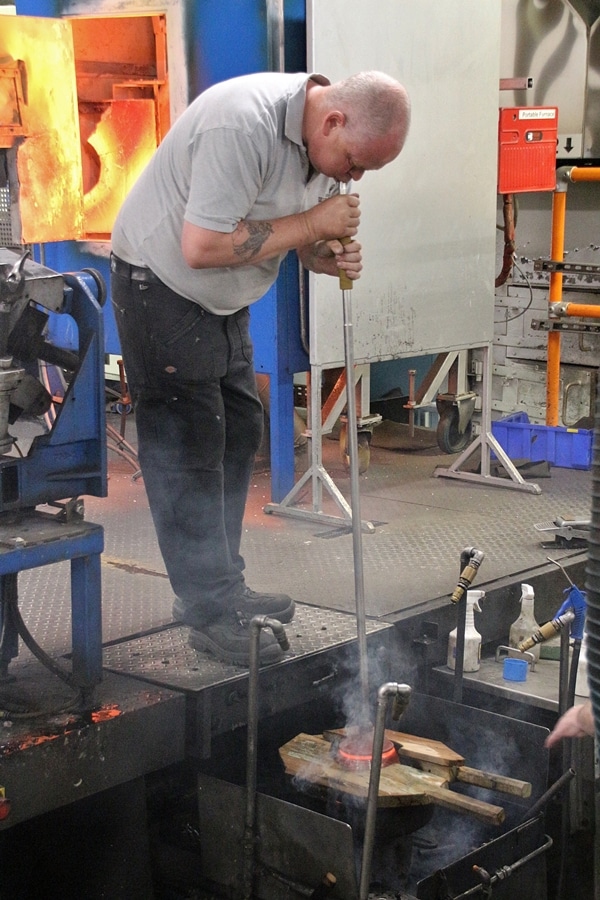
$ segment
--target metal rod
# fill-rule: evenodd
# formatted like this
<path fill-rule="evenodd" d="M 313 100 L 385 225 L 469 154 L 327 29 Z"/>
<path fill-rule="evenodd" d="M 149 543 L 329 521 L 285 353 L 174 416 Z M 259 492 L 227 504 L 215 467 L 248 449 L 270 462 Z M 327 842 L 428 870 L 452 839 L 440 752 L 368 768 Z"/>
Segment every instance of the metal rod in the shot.
<path fill-rule="evenodd" d="M 533 819 L 542 812 L 550 800 L 567 784 L 574 778 L 576 773 L 574 769 L 571 767 L 566 770 L 536 802 L 527 812 L 518 824 L 522 825 L 529 820 Z"/>
<path fill-rule="evenodd" d="M 559 716 L 563 715 L 569 707 L 568 689 L 569 681 L 570 651 L 570 627 L 568 626 L 561 630 L 560 637 L 559 687 L 559 701 L 558 712 Z"/>
<path fill-rule="evenodd" d="M 496 883 L 504 881 L 520 868 L 540 855 L 553 847 L 553 840 L 549 835 L 544 835 L 546 841 L 541 846 L 520 858 L 514 863 L 510 865 L 504 866 L 491 875 L 482 868 L 474 866 L 473 869 L 481 879 L 481 883 L 458 895 L 454 895 L 454 900 L 461 900 L 476 895 L 492 897 L 493 887 Z"/>
<path fill-rule="evenodd" d="M 266 0 L 267 47 L 268 65 L 269 71 L 282 72 L 285 70 L 284 36 L 284 17 L 283 0 Z"/>
<path fill-rule="evenodd" d="M 254 616 L 250 623 L 249 667 L 247 741 L 246 780 L 246 806 L 243 845 L 242 900 L 252 900 L 255 870 L 255 847 L 256 839 L 255 830 L 256 808 L 258 743 L 258 718 L 259 714 L 258 691 L 260 656 L 260 633 L 263 628 L 269 627 L 284 651 L 290 648 L 283 625 L 277 620 L 264 616 Z"/>
<path fill-rule="evenodd" d="M 368 723 L 369 685 L 366 634 L 366 623 L 361 519 L 356 401 L 354 375 L 354 349 L 352 303 L 351 297 L 352 281 L 342 274 L 339 281 L 342 288 L 347 406 L 347 439 L 350 470 L 355 599 L 356 608 L 360 682 L 364 722 Z M 348 194 L 349 184 L 340 184 L 340 194 Z"/>
<path fill-rule="evenodd" d="M 414 420 L 415 418 L 415 383 L 416 369 L 409 369 L 408 373 L 409 379 L 409 398 L 407 403 L 409 410 L 409 436 L 414 438 L 415 430 Z"/>
<path fill-rule="evenodd" d="M 455 653 L 455 667 L 453 689 L 453 701 L 457 703 L 462 703 L 463 697 L 464 661 L 467 603 L 467 593 L 465 592 L 462 596 L 457 605 L 457 631 Z"/>
<path fill-rule="evenodd" d="M 402 705 L 404 710 L 408 704 L 411 689 L 408 685 L 389 682 L 383 685 L 378 689 L 377 709 L 373 740 L 370 776 L 367 800 L 367 809 L 363 847 L 360 883 L 359 888 L 359 900 L 368 900 L 372 857 L 374 843 L 383 747 L 385 731 L 385 719 L 388 697 L 398 698 L 402 694 Z"/>
<path fill-rule="evenodd" d="M 547 560 L 554 564 L 560 569 L 571 586 L 575 588 L 575 585 L 571 579 L 563 566 L 556 560 L 548 556 L 547 555 Z"/>

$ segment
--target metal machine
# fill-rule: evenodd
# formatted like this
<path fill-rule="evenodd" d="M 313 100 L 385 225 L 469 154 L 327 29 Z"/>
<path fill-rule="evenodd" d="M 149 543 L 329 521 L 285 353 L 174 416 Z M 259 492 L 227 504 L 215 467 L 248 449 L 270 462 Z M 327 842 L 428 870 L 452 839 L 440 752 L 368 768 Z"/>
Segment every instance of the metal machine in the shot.
<path fill-rule="evenodd" d="M 106 294 L 101 276 L 92 270 L 62 276 L 29 259 L 29 250 L 20 255 L 4 248 L 0 252 L 0 681 L 9 678 L 9 662 L 17 656 L 19 635 L 29 644 L 31 640 L 18 611 L 17 578 L 20 571 L 64 560 L 71 560 L 72 645 L 72 674 L 67 678 L 85 703 L 101 677 L 101 608 L 100 557 L 103 547 L 103 528 L 84 521 L 82 495 L 105 496 L 107 483 L 103 375 L 103 301 Z M 75 349 L 60 345 L 58 322 L 64 319 L 77 334 Z"/>

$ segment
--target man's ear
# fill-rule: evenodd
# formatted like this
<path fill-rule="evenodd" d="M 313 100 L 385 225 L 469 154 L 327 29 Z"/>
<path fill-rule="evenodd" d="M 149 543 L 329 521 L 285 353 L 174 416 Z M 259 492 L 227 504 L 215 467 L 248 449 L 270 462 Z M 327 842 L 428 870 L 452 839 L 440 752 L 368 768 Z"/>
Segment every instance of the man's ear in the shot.
<path fill-rule="evenodd" d="M 334 130 L 345 125 L 346 119 L 345 115 L 341 112 L 337 110 L 331 110 L 326 116 L 323 123 L 323 134 L 327 136 Z"/>

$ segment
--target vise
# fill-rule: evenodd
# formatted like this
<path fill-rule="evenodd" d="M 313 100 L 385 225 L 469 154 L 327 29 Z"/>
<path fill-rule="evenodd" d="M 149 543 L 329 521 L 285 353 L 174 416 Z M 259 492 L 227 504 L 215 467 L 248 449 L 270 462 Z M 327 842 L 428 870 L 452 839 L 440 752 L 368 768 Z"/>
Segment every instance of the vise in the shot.
<path fill-rule="evenodd" d="M 81 704 L 89 705 L 94 687 L 100 682 L 102 668 L 100 555 L 105 544 L 102 526 L 85 522 L 82 495 L 107 496 L 104 375 L 103 303 L 107 294 L 100 274 L 92 270 L 60 275 L 31 260 L 29 250 L 21 254 L 0 247 L 0 681 L 9 679 L 9 664 L 18 654 L 19 636 L 42 662 L 49 662 L 28 631 L 18 609 L 17 577 L 20 571 L 64 560 L 71 561 L 72 669 L 63 679 L 79 692 Z M 55 337 L 61 333 L 70 335 L 68 341 Z M 59 676 L 63 669 L 48 665 Z M 66 330 L 57 326 L 62 322 L 69 324 Z"/>

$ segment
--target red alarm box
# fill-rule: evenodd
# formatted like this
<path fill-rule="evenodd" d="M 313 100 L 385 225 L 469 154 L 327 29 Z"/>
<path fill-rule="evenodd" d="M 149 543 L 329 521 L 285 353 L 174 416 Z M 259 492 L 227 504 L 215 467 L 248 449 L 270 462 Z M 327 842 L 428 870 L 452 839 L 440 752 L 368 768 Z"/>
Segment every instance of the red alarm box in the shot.
<path fill-rule="evenodd" d="M 500 109 L 499 128 L 498 193 L 503 194 L 537 191 L 554 190 L 556 186 L 556 155 L 558 120 L 558 107 L 514 107 Z"/>

